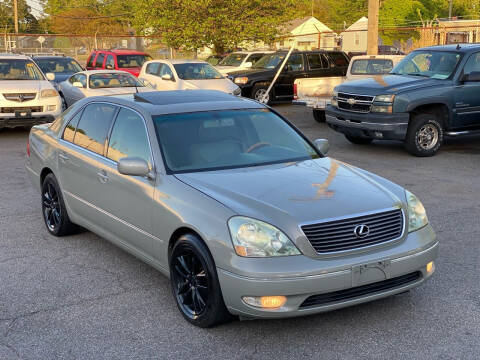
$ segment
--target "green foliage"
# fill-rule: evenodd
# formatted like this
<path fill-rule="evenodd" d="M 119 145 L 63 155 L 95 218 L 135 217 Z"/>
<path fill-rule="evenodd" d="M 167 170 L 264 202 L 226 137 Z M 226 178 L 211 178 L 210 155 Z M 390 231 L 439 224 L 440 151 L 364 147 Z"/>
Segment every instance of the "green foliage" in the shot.
<path fill-rule="evenodd" d="M 162 35 L 167 43 L 174 48 L 181 48 L 192 50 L 213 45 L 217 54 L 229 49 L 233 49 L 245 40 L 271 42 L 278 33 L 278 27 L 296 16 L 296 4 L 295 0 L 195 0 L 144 0 L 138 4 L 134 18 L 135 26 L 146 34 L 152 33 Z"/>
<path fill-rule="evenodd" d="M 38 33 L 42 31 L 38 21 L 31 13 L 31 9 L 25 0 L 18 0 L 17 7 L 18 5 L 18 11 L 19 33 Z M 0 31 L 4 32 L 5 31 L 13 33 L 14 31 L 14 20 L 13 1 L 9 0 L 0 0 Z"/>

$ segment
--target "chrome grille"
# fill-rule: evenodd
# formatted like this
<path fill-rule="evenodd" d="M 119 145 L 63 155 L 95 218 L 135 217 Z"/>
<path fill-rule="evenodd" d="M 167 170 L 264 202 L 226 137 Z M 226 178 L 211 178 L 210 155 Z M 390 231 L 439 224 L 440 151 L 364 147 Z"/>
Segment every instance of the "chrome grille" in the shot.
<path fill-rule="evenodd" d="M 36 93 L 3 93 L 4 98 L 7 100 L 19 102 L 29 101 L 35 99 L 36 97 Z"/>
<path fill-rule="evenodd" d="M 41 106 L 34 106 L 30 107 L 0 107 L 0 113 L 12 113 L 19 112 L 21 113 L 26 112 L 30 112 L 32 113 L 37 112 L 41 112 L 43 111 L 43 107 Z"/>
<path fill-rule="evenodd" d="M 404 226 L 404 218 L 402 209 L 395 209 L 389 211 L 350 218 L 307 225 L 301 227 L 304 233 L 311 244 L 318 253 L 327 253 L 351 250 L 378 244 L 397 239 L 402 235 Z M 355 229 L 363 224 L 368 227 L 369 233 L 365 236 L 360 237 L 355 233 Z"/>
<path fill-rule="evenodd" d="M 374 96 L 364 95 L 360 95 L 344 93 L 338 93 L 337 100 L 338 104 L 338 108 L 344 110 L 354 112 L 365 113 L 369 113 L 371 109 L 371 106 L 375 98 Z"/>

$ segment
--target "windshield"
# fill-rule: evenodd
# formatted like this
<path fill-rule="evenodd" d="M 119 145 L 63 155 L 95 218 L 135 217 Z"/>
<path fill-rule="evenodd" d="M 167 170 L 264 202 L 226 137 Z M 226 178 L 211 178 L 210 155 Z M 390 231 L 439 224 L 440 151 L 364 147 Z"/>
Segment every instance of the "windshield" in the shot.
<path fill-rule="evenodd" d="M 248 109 L 246 110 L 234 110 L 188 113 L 154 116 L 153 119 L 168 169 L 173 172 L 193 172 L 246 167 L 305 160 L 319 158 L 317 152 L 295 130 L 276 114 L 266 109 Z"/>
<path fill-rule="evenodd" d="M 421 76 L 436 79 L 446 79 L 450 77 L 456 68 L 457 65 L 461 58 L 461 54 L 454 52 L 428 51 L 414 51 L 402 60 L 392 71 L 393 74 L 406 75 Z"/>
<path fill-rule="evenodd" d="M 34 60 L 44 73 L 75 73 L 79 72 L 83 70 L 82 68 L 75 60 L 67 58 L 43 59 L 38 59 L 38 58 Z"/>
<path fill-rule="evenodd" d="M 213 67 L 207 63 L 187 63 L 183 64 L 174 64 L 174 67 L 177 73 L 179 78 L 183 80 L 202 80 L 217 79 L 221 79 L 224 77 Z"/>
<path fill-rule="evenodd" d="M 384 59 L 360 59 L 354 61 L 351 68 L 351 75 L 369 75 L 384 74 L 389 72 L 393 69 L 393 64 L 392 60 Z"/>
<path fill-rule="evenodd" d="M 44 76 L 38 67 L 32 61 L 23 59 L 0 59 L 0 80 L 44 80 Z"/>
<path fill-rule="evenodd" d="M 273 69 L 277 67 L 284 59 L 286 55 L 286 54 L 270 54 L 264 56 L 257 61 L 253 66 L 253 68 L 264 69 Z"/>
<path fill-rule="evenodd" d="M 143 63 L 147 61 L 152 60 L 152 57 L 148 55 L 136 54 L 132 54 L 134 55 L 117 55 L 117 60 L 118 68 L 133 68 L 140 67 L 144 64 Z"/>
<path fill-rule="evenodd" d="M 89 80 L 89 86 L 91 89 L 104 88 L 109 88 L 132 87 L 143 87 L 145 86 L 141 83 L 133 76 L 128 73 L 102 73 L 98 74 L 94 74 L 90 75 Z"/>
<path fill-rule="evenodd" d="M 234 53 L 230 54 L 221 61 L 218 65 L 221 66 L 240 66 L 244 59 L 246 58 L 247 54 L 237 53 Z"/>

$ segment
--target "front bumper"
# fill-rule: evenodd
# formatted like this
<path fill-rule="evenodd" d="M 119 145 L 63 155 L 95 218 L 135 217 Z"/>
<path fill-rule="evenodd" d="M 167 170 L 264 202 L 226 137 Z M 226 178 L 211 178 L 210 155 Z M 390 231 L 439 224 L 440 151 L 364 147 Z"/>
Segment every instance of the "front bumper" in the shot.
<path fill-rule="evenodd" d="M 57 116 L 61 114 L 62 110 L 60 96 L 52 97 L 42 98 L 24 102 L 18 102 L 0 99 L 0 128 L 11 128 L 25 126 L 31 126 L 40 124 L 53 122 Z M 49 107 L 53 107 L 55 110 L 49 110 Z"/>
<path fill-rule="evenodd" d="M 245 317 L 266 318 L 280 318 L 306 315 L 328 311 L 370 301 L 403 292 L 421 284 L 431 276 L 433 272 L 427 273 L 426 265 L 437 258 L 438 246 L 432 227 L 429 225 L 424 228 L 409 234 L 405 240 L 393 247 L 368 254 L 356 255 L 334 259 L 314 259 L 298 256 L 275 259 L 271 261 L 278 260 L 282 272 L 292 261 L 292 271 L 270 276 L 257 277 L 240 275 L 218 268 L 217 271 L 225 303 L 231 313 Z M 396 278 L 419 271 L 419 277 L 410 282 L 389 288 L 385 290 L 375 291 L 337 301 L 332 301 L 318 305 L 302 306 L 305 300 L 315 295 L 332 293 L 347 289 L 358 289 L 367 284 L 379 284 L 383 281 Z M 271 310 L 254 307 L 243 302 L 242 296 L 269 296 L 282 295 L 287 297 L 287 302 L 280 308 Z M 369 274 L 364 280 L 359 281 L 359 268 L 376 263 L 388 264 L 388 270 L 381 271 L 373 270 L 368 270 L 363 274 Z M 257 270 L 262 259 L 252 259 L 252 268 Z M 296 268 L 295 261 L 305 268 L 301 271 Z M 305 267 L 311 267 L 308 271 Z"/>
<path fill-rule="evenodd" d="M 338 132 L 351 136 L 385 140 L 404 140 L 408 129 L 409 117 L 409 113 L 395 113 L 391 114 L 371 113 L 355 113 L 337 109 L 330 105 L 326 109 L 326 121 L 330 128 Z"/>

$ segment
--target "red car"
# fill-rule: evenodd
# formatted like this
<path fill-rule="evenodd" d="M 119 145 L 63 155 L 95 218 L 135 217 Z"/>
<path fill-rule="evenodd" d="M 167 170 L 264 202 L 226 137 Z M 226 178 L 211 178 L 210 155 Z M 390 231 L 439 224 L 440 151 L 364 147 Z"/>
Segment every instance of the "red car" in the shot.
<path fill-rule="evenodd" d="M 130 73 L 133 75 L 138 77 L 142 66 L 145 61 L 152 60 L 152 57 L 146 53 L 134 50 L 122 49 L 114 49 L 110 50 L 94 50 L 90 55 L 87 61 L 86 68 L 89 70 L 101 69 L 122 70 Z"/>

